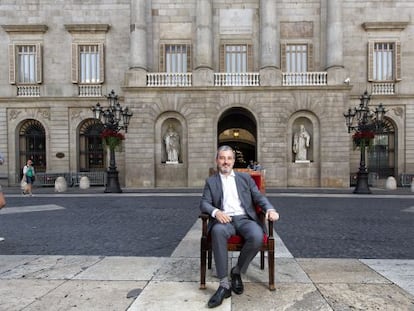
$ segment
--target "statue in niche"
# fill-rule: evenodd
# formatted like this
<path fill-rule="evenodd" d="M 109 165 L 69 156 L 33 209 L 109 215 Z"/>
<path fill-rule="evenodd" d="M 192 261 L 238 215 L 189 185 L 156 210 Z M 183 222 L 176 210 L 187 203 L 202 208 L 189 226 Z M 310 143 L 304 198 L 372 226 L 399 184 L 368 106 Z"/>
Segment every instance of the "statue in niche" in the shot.
<path fill-rule="evenodd" d="M 167 155 L 167 163 L 178 163 L 180 148 L 180 138 L 178 133 L 177 133 L 172 125 L 169 125 L 168 129 L 164 136 L 165 147 Z"/>
<path fill-rule="evenodd" d="M 294 134 L 293 147 L 293 151 L 295 154 L 295 161 L 308 161 L 307 156 L 307 149 L 309 148 L 310 144 L 310 135 L 303 124 L 300 125 L 300 130 L 296 133 Z"/>

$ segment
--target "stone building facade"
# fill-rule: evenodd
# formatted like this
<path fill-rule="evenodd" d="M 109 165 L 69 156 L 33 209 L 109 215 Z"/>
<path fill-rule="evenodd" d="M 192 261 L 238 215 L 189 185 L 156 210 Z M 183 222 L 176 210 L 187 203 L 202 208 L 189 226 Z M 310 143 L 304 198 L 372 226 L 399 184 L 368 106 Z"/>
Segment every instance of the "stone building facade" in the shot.
<path fill-rule="evenodd" d="M 104 107 L 107 103 L 106 94 L 113 90 L 118 94 L 120 103 L 133 113 L 125 139 L 115 155 L 122 186 L 133 188 L 162 187 L 201 187 L 213 165 L 217 145 L 229 144 L 237 150 L 237 167 L 246 167 L 250 160 L 257 161 L 265 169 L 267 185 L 271 187 L 349 187 L 351 174 L 358 170 L 360 155 L 354 148 L 343 115 L 351 107 L 359 107 L 361 94 L 368 90 L 371 108 L 382 103 L 386 109 L 386 133 L 376 136 L 373 148 L 367 152 L 367 166 L 379 179 L 414 172 L 414 95 L 412 86 L 414 61 L 413 25 L 414 1 L 302 0 L 233 0 L 109 0 L 105 1 L 45 0 L 0 2 L 0 150 L 6 157 L 6 164 L 0 167 L 0 183 L 12 185 L 18 183 L 21 169 L 28 157 L 33 158 L 38 172 L 53 173 L 104 172 L 108 164 L 107 153 L 99 137 L 99 122 L 93 116 L 91 108 L 99 102 Z M 305 161 L 296 161 L 292 140 L 302 124 L 311 136 Z M 166 132 L 171 127 L 177 132 L 179 141 L 178 160 L 169 162 L 165 141 Z"/>

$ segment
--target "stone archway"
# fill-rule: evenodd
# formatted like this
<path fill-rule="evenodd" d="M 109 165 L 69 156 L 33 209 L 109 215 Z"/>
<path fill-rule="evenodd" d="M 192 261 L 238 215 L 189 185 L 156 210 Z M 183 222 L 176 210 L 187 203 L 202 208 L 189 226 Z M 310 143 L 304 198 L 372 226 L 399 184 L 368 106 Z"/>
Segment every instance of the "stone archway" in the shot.
<path fill-rule="evenodd" d="M 217 146 L 226 145 L 231 146 L 236 152 L 236 157 L 235 168 L 246 168 L 250 160 L 257 161 L 257 124 L 255 118 L 251 112 L 241 107 L 234 107 L 225 111 L 218 120 L 217 141 Z"/>

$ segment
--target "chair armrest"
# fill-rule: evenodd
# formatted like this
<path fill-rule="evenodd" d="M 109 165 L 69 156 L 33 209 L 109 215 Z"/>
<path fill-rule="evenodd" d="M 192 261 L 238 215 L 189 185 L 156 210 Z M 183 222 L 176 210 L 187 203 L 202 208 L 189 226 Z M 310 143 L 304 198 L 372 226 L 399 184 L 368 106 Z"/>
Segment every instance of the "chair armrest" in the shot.
<path fill-rule="evenodd" d="M 202 237 L 204 237 L 206 238 L 208 234 L 207 229 L 208 222 L 210 218 L 210 215 L 206 213 L 201 213 L 198 217 L 202 219 Z"/>
<path fill-rule="evenodd" d="M 269 237 L 273 238 L 273 235 L 274 221 L 270 220 L 267 220 L 268 234 Z M 265 222 L 266 220 L 266 210 L 265 212 L 262 208 L 260 211 L 259 217 L 262 222 Z"/>

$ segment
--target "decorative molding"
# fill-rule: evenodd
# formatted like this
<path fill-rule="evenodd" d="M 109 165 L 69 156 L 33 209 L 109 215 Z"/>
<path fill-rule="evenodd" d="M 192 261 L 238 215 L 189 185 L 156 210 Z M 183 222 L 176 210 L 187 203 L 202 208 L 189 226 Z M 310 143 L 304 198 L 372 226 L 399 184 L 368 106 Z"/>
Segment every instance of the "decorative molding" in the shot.
<path fill-rule="evenodd" d="M 389 21 L 391 22 L 366 22 L 362 24 L 362 28 L 363 27 L 365 31 L 402 31 L 406 28 L 409 23 L 408 21 L 406 22 L 395 22 Z"/>
<path fill-rule="evenodd" d="M 8 33 L 45 33 L 48 29 L 48 25 L 38 24 L 29 25 L 31 24 L 28 25 L 1 25 L 2 28 Z"/>
<path fill-rule="evenodd" d="M 110 25 L 108 24 L 65 24 L 64 26 L 67 31 L 71 33 L 105 33 L 109 31 Z"/>

